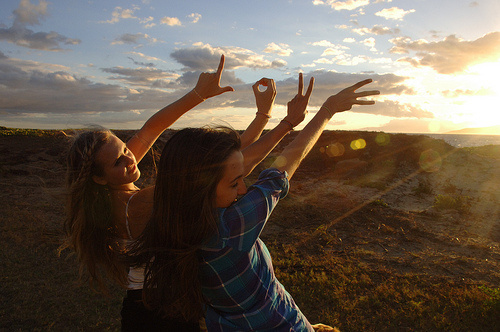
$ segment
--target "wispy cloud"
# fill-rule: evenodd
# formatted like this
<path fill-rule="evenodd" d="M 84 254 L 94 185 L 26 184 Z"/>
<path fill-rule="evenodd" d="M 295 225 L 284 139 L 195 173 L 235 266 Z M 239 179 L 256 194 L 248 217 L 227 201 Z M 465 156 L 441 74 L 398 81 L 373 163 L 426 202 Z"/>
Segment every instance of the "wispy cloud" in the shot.
<path fill-rule="evenodd" d="M 265 49 L 264 50 L 265 53 L 273 53 L 282 56 L 290 56 L 293 52 L 293 51 L 288 44 L 282 43 L 277 44 L 273 42 L 274 43 L 269 43 Z"/>
<path fill-rule="evenodd" d="M 38 5 L 31 4 L 30 0 L 21 0 L 18 8 L 13 11 L 14 21 L 12 26 L 8 28 L 0 28 L 0 40 L 4 40 L 19 46 L 40 50 L 51 51 L 64 51 L 60 44 L 69 45 L 76 45 L 82 42 L 78 39 L 69 38 L 53 31 L 49 32 L 35 32 L 27 28 L 27 26 L 39 25 L 41 21 L 48 15 L 47 10 L 48 2 L 44 0 L 40 0 Z"/>
<path fill-rule="evenodd" d="M 134 9 L 124 9 L 121 7 L 115 7 L 115 8 L 112 13 L 112 18 L 108 20 L 99 22 L 102 23 L 114 24 L 116 23 L 123 19 L 140 19 L 134 15 L 135 10 L 140 9 L 137 7 L 132 8 Z"/>
<path fill-rule="evenodd" d="M 354 10 L 356 9 L 364 6 L 369 5 L 370 1 L 368 0 L 348 0 L 344 1 L 326 0 L 313 0 L 313 5 L 326 5 L 331 7 L 332 9 L 337 10 Z"/>
<path fill-rule="evenodd" d="M 352 29 L 352 31 L 360 35 L 370 34 L 379 35 L 397 34 L 401 31 L 397 28 L 391 29 L 392 28 L 382 26 L 380 25 L 376 25 L 371 28 L 362 27 L 360 28 L 356 28 Z"/>
<path fill-rule="evenodd" d="M 188 17 L 191 21 L 191 23 L 197 23 L 202 17 L 202 15 L 198 13 L 191 13 Z"/>
<path fill-rule="evenodd" d="M 170 26 L 182 26 L 181 20 L 176 17 L 164 17 L 160 20 L 161 24 L 162 24 Z"/>
<path fill-rule="evenodd" d="M 118 37 L 111 43 L 112 45 L 133 44 L 138 44 L 140 43 L 144 40 L 150 43 L 154 43 L 158 42 L 158 39 L 152 37 L 147 34 L 141 33 L 131 34 L 127 33 L 122 35 Z"/>
<path fill-rule="evenodd" d="M 482 37 L 472 41 L 463 40 L 453 35 L 448 36 L 444 40 L 436 42 L 431 42 L 424 40 L 418 40 L 414 41 L 407 37 L 394 38 L 390 41 L 395 45 L 389 52 L 399 54 L 408 54 L 411 50 L 416 52 L 417 58 L 406 57 L 399 60 L 407 62 L 416 67 L 423 66 L 427 66 L 442 74 L 449 74 L 460 73 L 467 69 L 469 66 L 481 63 L 497 61 L 500 59 L 500 32 L 492 32 Z"/>
<path fill-rule="evenodd" d="M 203 71 L 217 69 L 221 54 L 225 54 L 225 68 L 229 70 L 245 67 L 245 68 L 258 69 L 280 68 L 286 66 L 286 62 L 280 59 L 276 59 L 272 61 L 268 60 L 262 55 L 260 55 L 250 50 L 238 47 L 213 47 L 209 44 L 197 43 L 190 47 L 178 49 L 171 53 L 171 57 L 181 64 L 185 66 L 187 70 Z"/>
<path fill-rule="evenodd" d="M 388 20 L 403 20 L 404 16 L 411 13 L 415 12 L 415 10 L 413 9 L 407 10 L 407 11 L 397 7 L 394 7 L 390 8 L 386 8 L 374 14 L 377 16 L 379 16 L 384 18 Z"/>

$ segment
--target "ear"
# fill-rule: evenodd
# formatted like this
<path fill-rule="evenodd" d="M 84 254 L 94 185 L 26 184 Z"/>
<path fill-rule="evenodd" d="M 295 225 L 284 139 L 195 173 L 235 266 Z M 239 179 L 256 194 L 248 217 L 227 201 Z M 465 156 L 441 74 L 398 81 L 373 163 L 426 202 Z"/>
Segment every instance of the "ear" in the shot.
<path fill-rule="evenodd" d="M 103 185 L 107 185 L 107 181 L 102 177 L 101 177 L 94 175 L 92 177 L 93 181 L 97 184 Z"/>

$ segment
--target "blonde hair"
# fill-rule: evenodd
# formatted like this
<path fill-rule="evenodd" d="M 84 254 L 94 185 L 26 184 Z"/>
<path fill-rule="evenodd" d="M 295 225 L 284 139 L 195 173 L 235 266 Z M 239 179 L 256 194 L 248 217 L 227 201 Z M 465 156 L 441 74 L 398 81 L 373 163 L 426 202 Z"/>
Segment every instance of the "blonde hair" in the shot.
<path fill-rule="evenodd" d="M 110 130 L 102 129 L 82 132 L 74 138 L 67 155 L 67 176 L 66 181 L 67 197 L 66 216 L 64 227 L 66 238 L 60 249 L 70 248 L 76 253 L 79 266 L 79 272 L 81 280 L 86 275 L 90 284 L 106 294 L 106 288 L 104 275 L 116 282 L 120 286 L 125 287 L 127 282 L 127 267 L 120 259 L 120 245 L 112 217 L 111 195 L 107 186 L 98 184 L 93 181 L 93 176 L 103 176 L 103 170 L 96 160 L 97 153 L 113 134 Z"/>

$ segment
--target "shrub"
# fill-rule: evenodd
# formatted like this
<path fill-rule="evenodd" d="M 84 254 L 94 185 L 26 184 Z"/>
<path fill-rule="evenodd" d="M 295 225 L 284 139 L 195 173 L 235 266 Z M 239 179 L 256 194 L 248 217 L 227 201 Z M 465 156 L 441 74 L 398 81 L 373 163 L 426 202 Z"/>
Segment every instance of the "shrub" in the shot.
<path fill-rule="evenodd" d="M 434 201 L 434 208 L 441 210 L 455 210 L 459 212 L 464 213 L 469 212 L 470 208 L 470 197 L 466 196 L 458 195 L 437 195 Z"/>

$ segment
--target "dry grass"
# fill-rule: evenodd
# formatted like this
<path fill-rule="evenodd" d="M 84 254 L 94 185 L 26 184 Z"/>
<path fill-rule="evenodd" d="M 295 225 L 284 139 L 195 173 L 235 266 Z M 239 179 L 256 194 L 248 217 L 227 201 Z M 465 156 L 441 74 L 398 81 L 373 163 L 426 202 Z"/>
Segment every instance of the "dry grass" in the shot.
<path fill-rule="evenodd" d="M 484 185 L 479 195 L 454 178 L 444 178 L 437 182 L 435 173 L 429 175 L 417 172 L 420 153 L 432 147 L 443 156 L 454 150 L 441 142 L 417 136 L 390 135 L 390 145 L 373 145 L 378 133 L 346 133 L 325 134 L 294 178 L 290 194 L 276 209 L 262 236 L 273 256 L 276 274 L 311 322 L 334 325 L 346 331 L 497 331 L 500 324 L 500 225 L 497 196 L 493 190 L 497 184 Z M 119 314 L 123 291 L 115 288 L 108 299 L 90 290 L 87 285 L 77 283 L 77 268 L 72 256 L 57 257 L 57 250 L 62 234 L 64 195 L 63 191 L 65 138 L 55 134 L 29 132 L 0 135 L 0 181 L 3 189 L 0 195 L 0 259 L 2 269 L 0 276 L 0 330 L 15 331 L 119 330 Z M 454 154 L 453 164 L 475 162 L 477 172 L 494 171 L 499 159 L 496 150 L 482 148 L 475 151 L 462 151 Z M 367 148 L 361 151 L 347 151 L 343 157 L 326 156 L 320 148 L 340 141 L 345 145 L 361 136 L 367 143 Z M 467 196 L 472 200 L 473 208 L 465 214 L 452 204 L 440 210 L 432 206 L 439 195 L 455 197 Z M 356 161 L 352 172 L 336 168 L 342 160 Z M 149 157 L 140 166 L 151 179 L 153 160 Z M 410 198 L 415 209 L 403 208 L 402 197 Z M 125 138 L 129 133 L 118 133 Z"/>

